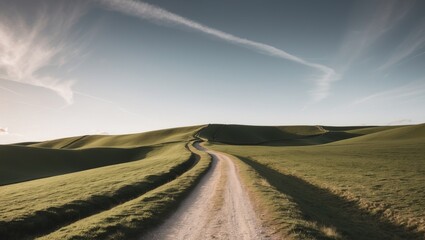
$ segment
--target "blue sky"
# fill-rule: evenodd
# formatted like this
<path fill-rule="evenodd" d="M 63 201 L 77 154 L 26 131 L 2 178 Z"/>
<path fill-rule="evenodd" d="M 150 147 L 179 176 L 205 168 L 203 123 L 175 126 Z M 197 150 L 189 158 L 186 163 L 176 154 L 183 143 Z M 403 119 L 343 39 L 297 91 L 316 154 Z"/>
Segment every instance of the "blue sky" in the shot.
<path fill-rule="evenodd" d="M 425 17 L 425 2 L 405 0 L 345 1 L 332 0 L 316 1 L 295 0 L 255 1 L 197 1 L 187 0 L 146 2 L 125 0 L 62 1 L 18 1 L 0 1 L 0 143 L 41 140 L 76 135 L 107 133 L 112 134 L 139 132 L 172 127 L 211 123 L 230 123 L 264 125 L 369 125 L 412 124 L 425 122 Z"/>

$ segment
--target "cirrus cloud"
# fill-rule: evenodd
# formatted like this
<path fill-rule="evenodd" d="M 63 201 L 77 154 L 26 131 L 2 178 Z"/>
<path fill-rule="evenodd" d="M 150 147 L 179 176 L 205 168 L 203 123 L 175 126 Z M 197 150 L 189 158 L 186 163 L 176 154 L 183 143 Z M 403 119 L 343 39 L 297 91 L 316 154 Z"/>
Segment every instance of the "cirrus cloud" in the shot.
<path fill-rule="evenodd" d="M 74 81 L 69 79 L 65 79 L 55 76 L 44 71 L 46 68 L 59 67 L 63 66 L 69 58 L 74 54 L 76 50 L 67 40 L 70 36 L 69 34 L 72 28 L 84 13 L 84 4 L 68 4 L 64 1 L 58 1 L 51 4 L 40 4 L 34 11 L 34 15 L 20 15 L 21 11 L 11 11 L 14 9 L 2 9 L 0 17 L 0 80 L 12 81 L 48 89 L 53 91 L 65 100 L 67 104 L 72 104 L 74 94 L 72 88 Z"/>
<path fill-rule="evenodd" d="M 99 0 L 97 1 L 110 9 L 116 11 L 132 16 L 151 21 L 155 23 L 168 24 L 172 26 L 181 26 L 191 30 L 199 32 L 219 39 L 233 44 L 251 49 L 260 53 L 295 62 L 311 68 L 319 72 L 318 76 L 314 80 L 316 87 L 311 92 L 314 101 L 318 101 L 322 100 L 328 96 L 331 85 L 331 83 L 339 79 L 339 76 L 334 69 L 324 65 L 308 61 L 297 56 L 289 53 L 283 50 L 270 45 L 240 37 L 231 34 L 202 24 L 171 12 L 157 6 L 138 1 L 128 0 Z"/>

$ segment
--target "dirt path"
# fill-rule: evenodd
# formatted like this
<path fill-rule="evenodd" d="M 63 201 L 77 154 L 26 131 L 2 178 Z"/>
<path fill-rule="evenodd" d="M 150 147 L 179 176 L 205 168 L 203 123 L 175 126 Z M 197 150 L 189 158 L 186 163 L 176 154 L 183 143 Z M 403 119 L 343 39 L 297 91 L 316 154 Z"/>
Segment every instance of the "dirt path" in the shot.
<path fill-rule="evenodd" d="M 213 239 L 265 239 L 256 215 L 248 197 L 242 186 L 235 166 L 232 160 L 225 155 L 218 152 L 207 150 L 213 157 L 212 167 L 193 191 L 174 214 L 163 224 L 142 239 L 166 239 L 181 240 L 200 239 L 204 240 Z M 198 145 L 194 146 L 201 150 L 206 150 Z"/>

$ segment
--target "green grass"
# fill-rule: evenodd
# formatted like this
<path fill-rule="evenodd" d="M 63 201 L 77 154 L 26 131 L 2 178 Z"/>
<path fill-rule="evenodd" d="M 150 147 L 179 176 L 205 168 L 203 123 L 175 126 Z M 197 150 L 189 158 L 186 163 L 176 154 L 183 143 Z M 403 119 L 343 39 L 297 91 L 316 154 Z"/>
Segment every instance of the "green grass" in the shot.
<path fill-rule="evenodd" d="M 84 171 L 4 186 L 0 187 L 0 203 L 0 239 L 15 239 L 27 237 L 31 238 L 40 234 L 44 234 L 82 218 L 87 217 L 138 197 L 174 179 L 192 167 L 194 162 L 191 152 L 185 148 L 185 143 L 172 143 L 154 147 L 142 160 L 102 167 Z"/>
<path fill-rule="evenodd" d="M 233 145 L 253 145 L 276 146 L 294 146 L 315 145 L 328 143 L 360 136 L 375 131 L 386 129 L 381 127 L 334 127 L 312 126 L 258 126 L 236 125 L 211 124 L 199 131 L 198 137 L 213 142 L 223 143 Z M 393 129 L 398 127 L 389 127 Z"/>
<path fill-rule="evenodd" d="M 0 239 L 22 239 L 39 237 L 45 239 L 125 239 L 139 237 L 166 219 L 208 169 L 211 161 L 207 153 L 196 151 L 189 143 L 198 137 L 208 142 L 209 147 L 237 156 L 235 161 L 260 217 L 267 228 L 269 235 L 277 238 L 298 239 L 423 239 L 425 230 L 425 134 L 425 125 L 375 127 L 283 126 L 273 127 L 211 124 L 207 126 L 199 126 L 161 130 L 145 133 L 112 136 L 106 135 L 74 137 L 36 143 L 26 143 L 0 146 L 0 186 L 0 216 Z"/>
<path fill-rule="evenodd" d="M 421 125 L 406 126 L 402 126 L 395 128 L 387 128 L 383 127 L 376 129 L 379 131 L 370 131 L 370 128 L 367 135 L 366 133 L 364 136 L 342 142 L 339 144 L 349 144 L 358 143 L 363 144 L 369 142 L 391 143 L 402 144 L 404 143 L 409 144 L 425 144 L 425 124 L 419 124 Z"/>
<path fill-rule="evenodd" d="M 82 136 L 35 143 L 28 143 L 0 146 L 1 162 L 0 177 L 0 193 L 0 239 L 13 239 L 32 238 L 48 234 L 57 235 L 56 230 L 61 229 L 60 234 L 67 230 L 67 226 L 73 226 L 90 219 L 96 219 L 103 214 L 113 214 L 119 211 L 127 211 L 124 206 L 130 207 L 139 203 L 138 198 L 143 204 L 137 218 L 135 213 L 128 215 L 138 219 L 138 228 L 130 230 L 120 222 L 100 221 L 92 226 L 85 223 L 78 228 L 84 232 L 89 231 L 88 235 L 77 231 L 65 234 L 69 236 L 96 236 L 90 228 L 95 227 L 97 233 L 103 232 L 103 238 L 114 235 L 119 231 L 122 236 L 140 234 L 151 227 L 174 209 L 174 205 L 178 204 L 209 166 L 210 160 L 208 154 L 200 153 L 188 144 L 195 139 L 194 135 L 204 126 L 183 127 L 144 133 L 112 136 Z M 104 223 L 109 225 L 102 229 Z M 111 232 L 111 224 L 115 226 Z"/>
<path fill-rule="evenodd" d="M 323 128 L 328 129 L 331 131 L 345 131 L 345 132 L 357 134 L 364 135 L 378 132 L 392 129 L 396 129 L 404 126 L 371 126 L 369 127 L 325 127 Z"/>
<path fill-rule="evenodd" d="M 306 138 L 322 134 L 326 132 L 325 130 L 318 126 L 261 126 L 233 125 L 211 124 L 200 131 L 198 135 L 200 138 L 207 139 L 210 141 L 232 144 L 247 145 L 256 145 L 285 140 L 294 140 Z"/>
<path fill-rule="evenodd" d="M 192 126 L 188 127 L 174 128 L 154 131 L 141 133 L 121 135 L 97 135 L 79 136 L 48 141 L 27 145 L 34 147 L 65 149 L 97 148 L 102 147 L 132 148 L 136 147 L 153 145 L 172 142 L 188 142 L 194 139 L 193 135 L 205 126 Z"/>
<path fill-rule="evenodd" d="M 276 147 L 270 146 L 237 146 L 217 144 L 211 146 L 215 149 L 238 156 L 244 163 L 256 170 L 260 177 L 258 181 L 265 179 L 277 193 L 268 195 L 263 193 L 264 202 L 272 208 L 284 209 L 292 205 L 285 201 L 276 202 L 272 199 L 282 193 L 298 208 L 290 210 L 295 213 L 300 210 L 302 218 L 294 216 L 291 226 L 291 220 L 285 220 L 286 224 L 290 224 L 292 229 L 303 226 L 298 234 L 306 234 L 313 238 L 323 238 L 317 231 L 323 227 L 348 238 L 355 238 L 372 239 L 379 236 L 392 235 L 404 237 L 422 239 L 425 228 L 425 175 L 425 125 L 421 125 L 374 129 L 370 128 L 358 129 L 349 128 L 337 130 L 342 132 L 356 131 L 366 135 L 321 145 L 309 146 Z M 283 223 L 277 217 L 274 221 L 280 227 Z M 295 233 L 291 230 L 288 230 L 290 235 Z M 417 235 L 418 230 L 423 233 Z M 336 128 L 330 131 L 337 132 Z M 340 224 L 344 222 L 349 224 Z"/>
<path fill-rule="evenodd" d="M 303 239 L 301 240 L 316 239 L 322 237 L 321 229 L 325 226 L 320 226 L 316 223 L 303 218 L 303 214 L 291 197 L 281 192 L 275 187 L 270 184 L 268 180 L 261 175 L 257 170 L 234 156 L 231 156 L 236 164 L 239 171 L 238 171 L 255 207 L 257 215 L 261 220 L 263 226 L 266 230 L 266 236 L 271 237 L 271 239 Z"/>
<path fill-rule="evenodd" d="M 139 237 L 164 220 L 177 206 L 192 188 L 195 184 L 208 169 L 211 162 L 210 156 L 204 152 L 200 152 L 192 147 L 191 150 L 199 155 L 199 162 L 191 169 L 176 179 L 137 198 L 117 206 L 111 209 L 78 221 L 41 238 L 39 239 L 126 239 Z"/>
<path fill-rule="evenodd" d="M 164 143 L 183 142 L 188 142 L 194 139 L 194 134 L 204 126 L 189 127 L 175 128 L 136 134 L 120 135 L 106 135 L 80 136 L 36 143 L 26 143 L 11 145 L 0 145 L 0 186 L 25 181 L 84 170 L 142 159 L 150 149 L 150 146 Z"/>
<path fill-rule="evenodd" d="M 47 149 L 41 148 L 6 145 L 0 145 L 0 186 L 9 184 L 68 173 L 75 172 L 105 166 L 127 162 L 135 160 L 141 159 L 153 148 L 149 147 L 127 148 L 96 148 L 72 150 L 54 149 Z"/>

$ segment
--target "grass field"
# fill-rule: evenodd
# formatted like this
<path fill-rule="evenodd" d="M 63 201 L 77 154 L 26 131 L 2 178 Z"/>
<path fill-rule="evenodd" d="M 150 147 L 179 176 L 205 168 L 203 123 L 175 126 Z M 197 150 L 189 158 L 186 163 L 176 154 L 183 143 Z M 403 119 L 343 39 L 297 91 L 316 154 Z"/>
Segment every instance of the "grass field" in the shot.
<path fill-rule="evenodd" d="M 199 155 L 199 163 L 176 179 L 130 201 L 126 202 L 106 211 L 99 213 L 78 221 L 72 224 L 65 226 L 49 234 L 39 239 L 124 239 L 133 238 L 147 232 L 150 229 L 164 220 L 195 184 L 206 171 L 210 165 L 211 160 L 207 153 L 197 151 L 192 146 L 190 150 Z"/>
<path fill-rule="evenodd" d="M 195 150 L 190 145 L 199 126 L 192 127 L 121 136 L 117 136 L 117 142 L 114 146 L 113 136 L 105 136 L 101 138 L 77 138 L 84 142 L 73 141 L 73 145 L 78 143 L 79 149 L 70 149 L 69 139 L 56 140 L 45 143 L 37 143 L 39 147 L 33 146 L 5 145 L 0 147 L 2 170 L 2 182 L 7 185 L 0 187 L 1 194 L 0 200 L 0 239 L 12 239 L 31 238 L 48 234 L 71 223 L 105 212 L 113 212 L 118 207 L 139 198 L 148 199 L 153 203 L 152 207 L 161 207 L 163 215 L 170 211 L 161 202 L 168 198 L 168 203 L 175 203 L 206 169 L 209 164 L 208 156 L 203 155 L 202 160 L 194 154 Z M 147 228 L 146 224 L 161 215 L 146 215 L 142 219 L 141 224 Z M 158 191 L 162 189 L 160 193 L 162 197 L 154 200 L 153 190 Z M 177 177 L 181 183 L 178 187 L 171 185 Z M 14 181 L 25 181 L 21 183 L 7 184 Z M 129 231 L 123 230 L 121 234 L 125 235 Z M 148 205 L 142 209 L 150 209 Z M 136 146 L 137 141 L 142 146 Z M 62 148 L 66 145 L 68 149 Z"/>
<path fill-rule="evenodd" d="M 61 174 L 75 172 L 83 170 L 141 159 L 150 151 L 150 146 L 167 143 L 184 142 L 188 142 L 194 139 L 193 135 L 204 126 L 194 126 L 190 127 L 168 129 L 136 134 L 120 135 L 110 135 L 88 136 L 73 137 L 37 143 L 20 145 L 0 145 L 0 166 L 0 186 L 8 184 Z"/>
<path fill-rule="evenodd" d="M 425 124 L 408 126 L 333 127 L 329 126 L 254 126 L 210 124 L 210 125 L 161 130 L 145 133 L 112 136 L 106 135 L 74 137 L 43 142 L 11 145 L 0 145 L 0 203 L 0 239 L 126 239 L 139 237 L 167 218 L 209 168 L 211 159 L 209 155 L 192 147 L 194 141 L 205 141 L 204 146 L 230 154 L 234 160 L 261 219 L 273 237 L 289 239 L 424 239 L 425 223 Z"/>
<path fill-rule="evenodd" d="M 193 126 L 189 127 L 174 128 L 154 131 L 141 133 L 121 135 L 95 135 L 79 136 L 54 140 L 29 144 L 27 146 L 43 148 L 64 149 L 73 149 L 92 148 L 107 147 L 128 148 L 132 148 L 172 142 L 180 142 L 184 141 L 187 142 L 194 139 L 194 134 L 205 126 Z"/>
<path fill-rule="evenodd" d="M 85 170 L 93 168 L 128 162 L 142 159 L 153 147 L 121 148 L 93 148 L 73 150 L 54 149 L 50 149 L 31 147 L 5 145 L 0 147 L 0 154 L 2 157 L 0 161 L 2 167 L 0 170 L 0 185 L 3 185 L 57 175 Z"/>
<path fill-rule="evenodd" d="M 290 225 L 291 235 L 313 238 L 323 237 L 322 226 L 336 236 L 342 236 L 351 239 L 376 239 L 383 236 L 391 237 L 399 235 L 401 239 L 422 239 L 425 228 L 425 175 L 425 125 L 355 129 L 331 128 L 327 131 L 351 133 L 360 135 L 349 139 L 321 145 L 307 146 L 245 146 L 214 144 L 209 147 L 234 155 L 257 172 L 258 182 L 265 181 L 277 192 L 268 194 L 262 193 L 263 201 L 273 208 L 290 210 L 295 216 L 283 222 L 284 212 L 275 221 L 274 225 L 283 224 Z M 257 186 L 257 192 L 261 190 L 261 186 Z M 286 200 L 273 201 L 282 198 Z"/>

